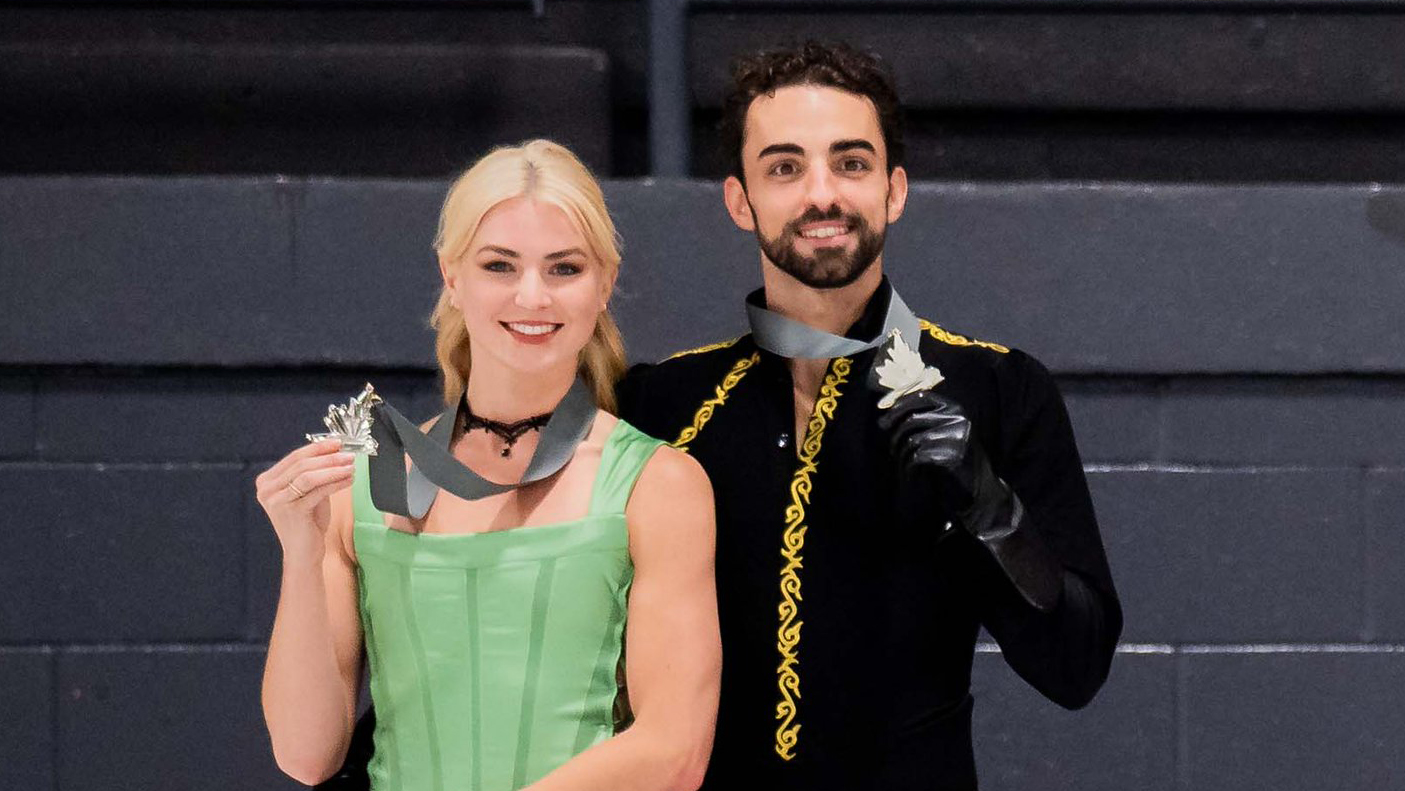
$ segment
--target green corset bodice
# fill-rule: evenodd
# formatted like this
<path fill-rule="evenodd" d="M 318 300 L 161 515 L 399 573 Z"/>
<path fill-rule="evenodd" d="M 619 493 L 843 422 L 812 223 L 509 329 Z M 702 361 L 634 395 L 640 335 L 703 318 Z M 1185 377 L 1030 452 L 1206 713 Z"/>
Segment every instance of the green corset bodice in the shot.
<path fill-rule="evenodd" d="M 486 533 L 413 535 L 388 528 L 370 500 L 365 457 L 358 457 L 353 495 L 361 615 L 376 714 L 375 749 L 369 770 L 374 791 L 506 791 L 527 785 L 613 732 L 612 707 L 617 692 L 615 671 L 622 644 L 627 594 L 633 574 L 624 509 L 640 470 L 661 443 L 621 421 L 605 441 L 587 515 L 579 520 Z"/>

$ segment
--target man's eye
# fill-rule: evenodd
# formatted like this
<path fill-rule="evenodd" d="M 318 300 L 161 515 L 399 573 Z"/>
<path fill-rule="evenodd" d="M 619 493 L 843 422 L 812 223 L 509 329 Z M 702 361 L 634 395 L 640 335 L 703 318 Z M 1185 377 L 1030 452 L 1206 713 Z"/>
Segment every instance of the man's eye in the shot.
<path fill-rule="evenodd" d="M 842 171 L 851 172 L 864 172 L 870 169 L 868 163 L 864 160 L 860 158 L 847 158 L 841 164 Z"/>
<path fill-rule="evenodd" d="M 578 275 L 584 268 L 579 264 L 568 262 L 561 262 L 553 265 L 549 271 L 551 275 L 566 276 Z"/>
<path fill-rule="evenodd" d="M 484 263 L 481 267 L 486 271 L 500 273 L 512 272 L 512 265 L 505 261 L 499 260 L 495 260 Z"/>
<path fill-rule="evenodd" d="M 788 176 L 793 175 L 798 172 L 798 167 L 792 162 L 785 161 L 773 165 L 770 170 L 770 174 L 776 176 Z"/>

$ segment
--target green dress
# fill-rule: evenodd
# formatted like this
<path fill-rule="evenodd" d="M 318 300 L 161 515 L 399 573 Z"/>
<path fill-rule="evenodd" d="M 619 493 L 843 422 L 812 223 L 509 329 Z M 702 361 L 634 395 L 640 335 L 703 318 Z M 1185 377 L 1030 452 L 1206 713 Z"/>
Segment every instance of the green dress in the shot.
<path fill-rule="evenodd" d="M 369 773 L 374 791 L 505 791 L 529 784 L 613 733 L 612 707 L 617 691 L 615 674 L 626 617 L 626 598 L 633 574 L 624 509 L 639 472 L 661 443 L 620 420 L 605 442 L 587 516 L 573 521 L 484 533 L 416 535 L 390 529 L 371 501 L 364 456 L 357 459 L 353 496 L 361 616 L 369 665 L 371 693 L 377 716 Z"/>

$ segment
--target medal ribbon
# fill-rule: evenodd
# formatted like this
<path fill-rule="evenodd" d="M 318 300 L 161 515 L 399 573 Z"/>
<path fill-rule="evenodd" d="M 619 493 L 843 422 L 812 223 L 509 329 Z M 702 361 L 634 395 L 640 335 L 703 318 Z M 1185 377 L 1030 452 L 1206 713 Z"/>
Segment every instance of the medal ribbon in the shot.
<path fill-rule="evenodd" d="M 466 394 L 447 407 L 426 434 L 388 403 L 383 402 L 373 407 L 372 436 L 380 446 L 377 454 L 369 457 L 369 481 L 373 505 L 382 511 L 420 519 L 427 513 L 440 488 L 469 501 L 509 491 L 554 475 L 571 459 L 578 445 L 590 431 L 597 409 L 588 384 L 578 378 L 554 411 L 541 433 L 538 445 L 521 480 L 514 484 L 497 484 L 484 479 L 453 456 L 449 448 L 459 411 L 466 406 Z M 411 463 L 407 474 L 405 455 L 410 457 Z"/>
<path fill-rule="evenodd" d="M 840 336 L 790 319 L 759 304 L 759 290 L 748 297 L 746 306 L 753 337 L 758 347 L 782 357 L 806 359 L 825 359 L 850 356 L 883 345 L 892 329 L 899 329 L 905 338 L 918 339 L 921 330 L 919 321 L 891 286 L 888 291 L 889 299 L 883 327 L 872 339 L 864 340 Z"/>

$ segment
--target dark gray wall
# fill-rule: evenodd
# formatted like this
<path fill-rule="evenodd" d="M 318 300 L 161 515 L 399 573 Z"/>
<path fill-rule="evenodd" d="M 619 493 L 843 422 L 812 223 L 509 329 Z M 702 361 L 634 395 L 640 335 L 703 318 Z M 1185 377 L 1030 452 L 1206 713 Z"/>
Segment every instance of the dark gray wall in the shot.
<path fill-rule="evenodd" d="M 1027 348 L 1059 374 L 1072 411 L 1127 619 L 1125 642 L 1104 692 L 1085 712 L 1063 712 L 1021 684 L 990 645 L 976 655 L 977 751 L 987 789 L 1294 789 L 1404 788 L 1405 563 L 1405 189 L 1368 187 L 964 186 L 921 182 L 889 241 L 888 270 L 918 312 L 957 331 Z M 278 545 L 253 498 L 252 477 L 367 379 L 420 415 L 436 402 L 425 319 L 436 280 L 428 245 L 442 182 L 281 179 L 0 178 L 0 581 L 0 756 L 0 789 L 292 788 L 272 767 L 258 705 L 258 678 L 277 591 Z M 635 358 L 645 359 L 742 330 L 738 299 L 757 278 L 754 244 L 727 222 L 713 183 L 647 180 L 606 185 L 627 249 L 617 309 Z"/>
<path fill-rule="evenodd" d="M 910 114 L 908 167 L 921 179 L 1078 179 L 1322 183 L 1405 179 L 1405 47 L 1405 6 L 1390 0 L 370 0 L 27 0 L 0 4 L 0 173 L 301 174 L 440 178 L 495 143 L 536 134 L 567 139 L 603 172 L 620 177 L 718 174 L 715 123 L 728 61 L 743 51 L 808 36 L 845 39 L 880 52 L 893 64 Z"/>

